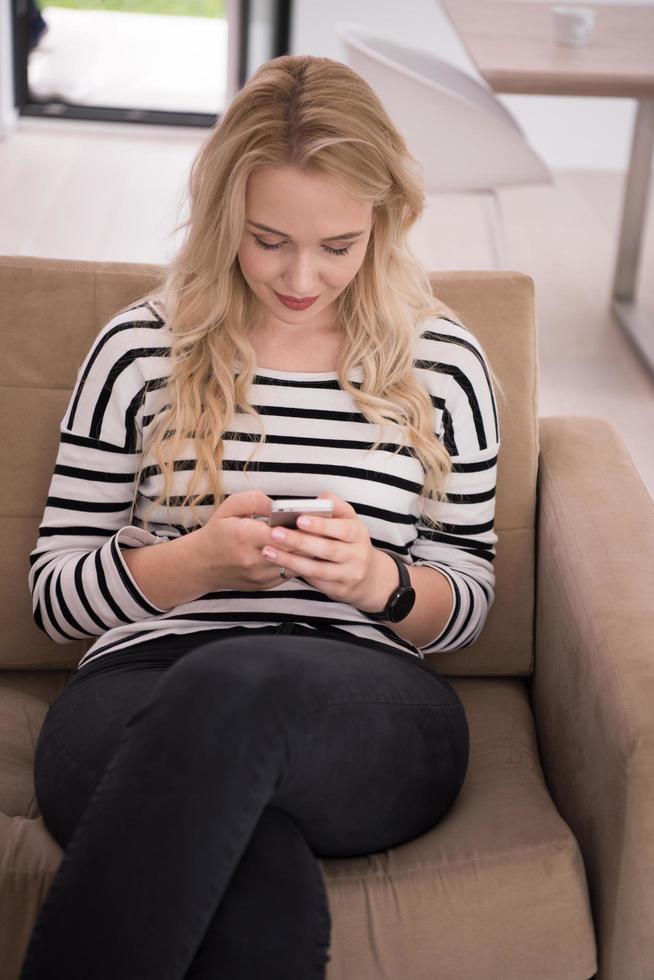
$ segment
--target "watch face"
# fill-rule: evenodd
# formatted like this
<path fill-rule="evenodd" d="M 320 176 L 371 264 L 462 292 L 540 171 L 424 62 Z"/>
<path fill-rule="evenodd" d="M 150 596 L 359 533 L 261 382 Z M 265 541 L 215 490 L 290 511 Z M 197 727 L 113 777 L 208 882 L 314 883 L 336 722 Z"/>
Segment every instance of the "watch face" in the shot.
<path fill-rule="evenodd" d="M 407 588 L 404 592 L 399 595 L 396 600 L 391 611 L 391 622 L 397 622 L 406 617 L 411 611 L 415 602 L 415 590 L 412 588 Z"/>

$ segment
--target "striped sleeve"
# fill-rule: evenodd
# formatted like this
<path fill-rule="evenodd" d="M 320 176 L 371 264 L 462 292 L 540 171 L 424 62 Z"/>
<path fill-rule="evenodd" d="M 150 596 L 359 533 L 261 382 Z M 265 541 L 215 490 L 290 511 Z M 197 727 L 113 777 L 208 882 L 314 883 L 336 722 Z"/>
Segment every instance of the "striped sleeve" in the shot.
<path fill-rule="evenodd" d="M 139 361 L 139 340 L 152 333 L 152 324 L 137 324 L 137 328 L 114 319 L 101 330 L 80 369 L 66 412 L 61 422 L 58 452 L 36 545 L 29 557 L 30 567 L 28 579 L 35 623 L 55 642 L 64 643 L 103 634 L 114 626 L 150 618 L 165 612 L 152 604 L 142 593 L 123 560 L 121 548 L 163 543 L 166 539 L 130 524 L 132 496 L 141 455 L 137 414 L 147 386 Z"/>
<path fill-rule="evenodd" d="M 448 339 L 447 356 L 447 372 L 451 375 L 442 415 L 441 438 L 452 458 L 453 468 L 446 483 L 447 500 L 438 504 L 428 501 L 426 512 L 430 519 L 441 522 L 440 529 L 434 530 L 418 520 L 417 535 L 410 548 L 415 563 L 436 568 L 449 581 L 453 602 L 451 615 L 439 635 L 420 649 L 425 653 L 452 652 L 472 644 L 479 637 L 494 599 L 495 577 L 493 563 L 496 551 L 497 536 L 494 529 L 497 464 L 500 441 L 497 405 L 486 356 L 481 345 L 471 332 L 460 326 Z"/>

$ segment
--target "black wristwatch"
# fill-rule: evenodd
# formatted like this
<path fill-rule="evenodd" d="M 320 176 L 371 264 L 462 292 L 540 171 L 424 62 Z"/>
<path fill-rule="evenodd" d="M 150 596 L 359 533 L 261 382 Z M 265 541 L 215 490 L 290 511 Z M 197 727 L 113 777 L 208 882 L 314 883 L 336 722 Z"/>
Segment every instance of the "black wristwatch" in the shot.
<path fill-rule="evenodd" d="M 397 564 L 400 578 L 400 585 L 393 590 L 384 609 L 378 613 L 366 612 L 367 616 L 374 620 L 382 621 L 399 622 L 409 615 L 414 605 L 416 597 L 415 591 L 411 584 L 410 577 L 405 563 L 393 553 L 387 551 Z"/>

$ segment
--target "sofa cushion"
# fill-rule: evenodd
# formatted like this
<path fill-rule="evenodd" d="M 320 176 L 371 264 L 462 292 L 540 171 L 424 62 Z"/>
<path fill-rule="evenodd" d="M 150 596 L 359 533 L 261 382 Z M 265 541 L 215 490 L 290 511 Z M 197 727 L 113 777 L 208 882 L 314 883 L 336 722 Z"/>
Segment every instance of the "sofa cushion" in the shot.
<path fill-rule="evenodd" d="M 363 857 L 320 859 L 332 914 L 332 940 L 327 980 L 434 980 L 438 977 L 462 980 L 524 980 L 529 977 L 583 980 L 596 973 L 595 944 L 584 869 L 577 843 L 552 802 L 543 778 L 526 686 L 520 679 L 452 678 L 452 682 L 465 707 L 470 730 L 470 762 L 464 785 L 452 809 L 430 832 L 400 847 Z M 14 690 L 0 689 L 0 716 L 4 719 L 0 779 L 6 816 L 0 816 L 0 897 L 12 896 L 2 911 L 8 929 L 0 931 L 0 961 L 18 964 L 29 935 L 24 922 L 33 922 L 62 857 L 62 851 L 47 831 L 31 793 L 34 744 L 47 707 L 46 702 Z"/>
<path fill-rule="evenodd" d="M 438 980 L 525 980 L 529 978 L 577 980 L 594 976 L 597 968 L 594 932 L 582 856 L 575 839 L 555 808 L 545 784 L 539 760 L 533 719 L 524 682 L 514 679 L 449 678 L 466 708 L 470 731 L 470 762 L 464 785 L 452 809 L 432 831 L 403 846 L 366 857 L 321 860 L 332 911 L 332 949 L 335 962 L 330 964 L 327 980 Z"/>
<path fill-rule="evenodd" d="M 29 816 L 39 812 L 34 797 L 33 774 L 34 756 L 37 739 L 49 705 L 39 698 L 5 687 L 0 687 L 0 813 L 10 817 Z"/>

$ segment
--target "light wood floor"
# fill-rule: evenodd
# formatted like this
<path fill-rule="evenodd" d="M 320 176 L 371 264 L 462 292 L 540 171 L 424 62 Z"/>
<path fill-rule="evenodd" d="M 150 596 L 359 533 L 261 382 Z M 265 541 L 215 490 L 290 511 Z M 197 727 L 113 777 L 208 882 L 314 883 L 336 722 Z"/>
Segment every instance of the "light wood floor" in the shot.
<path fill-rule="evenodd" d="M 501 198 L 509 249 L 509 268 L 527 273 L 534 279 L 539 343 L 539 415 L 601 416 L 612 420 L 622 435 L 643 482 L 654 498 L 654 381 L 608 310 L 622 198 L 623 176 L 617 173 L 557 172 L 553 186 L 503 189 Z M 173 229 L 186 215 L 184 198 L 189 167 L 207 131 L 21 119 L 17 133 L 0 144 L 0 254 L 163 263 L 173 254 L 182 234 Z M 460 195 L 435 197 L 412 237 L 413 251 L 428 269 L 487 269 L 493 267 L 480 200 Z M 640 300 L 654 315 L 654 209 L 650 206 L 640 269 Z"/>

